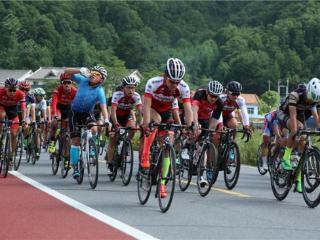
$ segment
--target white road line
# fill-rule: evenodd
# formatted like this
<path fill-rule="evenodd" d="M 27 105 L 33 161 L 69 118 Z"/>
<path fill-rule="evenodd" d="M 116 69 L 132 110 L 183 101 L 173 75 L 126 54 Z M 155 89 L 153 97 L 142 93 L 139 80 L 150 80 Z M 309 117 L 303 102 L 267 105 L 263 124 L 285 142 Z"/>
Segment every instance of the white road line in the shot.
<path fill-rule="evenodd" d="M 111 217 L 90 207 L 83 204 L 75 200 L 56 191 L 36 181 L 16 171 L 12 171 L 9 173 L 15 176 L 42 191 L 63 202 L 70 206 L 79 210 L 101 221 L 102 222 L 107 224 L 137 239 L 146 239 L 155 240 L 158 239 L 137 229 L 130 226 Z"/>

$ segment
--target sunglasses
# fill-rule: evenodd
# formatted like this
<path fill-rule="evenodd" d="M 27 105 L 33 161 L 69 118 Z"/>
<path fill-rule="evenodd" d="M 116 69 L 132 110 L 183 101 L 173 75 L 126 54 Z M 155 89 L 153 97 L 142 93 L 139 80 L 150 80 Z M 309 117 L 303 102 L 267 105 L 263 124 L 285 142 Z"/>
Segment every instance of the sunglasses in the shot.
<path fill-rule="evenodd" d="M 239 96 L 241 94 L 238 92 L 230 92 L 229 91 L 230 95 L 235 96 Z"/>
<path fill-rule="evenodd" d="M 16 89 L 11 88 L 7 90 L 10 92 L 16 92 Z"/>
<path fill-rule="evenodd" d="M 68 85 L 73 83 L 71 82 L 73 81 L 63 81 L 62 83 L 63 85 L 67 85 L 68 83 Z"/>
<path fill-rule="evenodd" d="M 102 77 L 101 73 L 100 73 L 96 71 L 92 71 L 91 74 L 92 78 L 94 76 Z"/>

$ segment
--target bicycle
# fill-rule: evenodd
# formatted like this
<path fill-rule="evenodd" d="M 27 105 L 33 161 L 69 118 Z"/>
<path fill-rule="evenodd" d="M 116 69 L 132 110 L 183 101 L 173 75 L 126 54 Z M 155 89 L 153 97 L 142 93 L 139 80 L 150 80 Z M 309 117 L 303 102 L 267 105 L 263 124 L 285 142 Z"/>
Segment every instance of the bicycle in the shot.
<path fill-rule="evenodd" d="M 138 196 L 140 204 L 143 205 L 148 201 L 151 191 L 153 185 L 157 184 L 155 196 L 158 200 L 159 206 L 161 211 L 164 212 L 168 211 L 171 205 L 174 193 L 176 177 L 176 162 L 175 151 L 171 142 L 170 138 L 170 134 L 172 134 L 172 130 L 175 130 L 184 128 L 186 127 L 176 124 L 164 123 L 158 124 L 152 123 L 150 125 L 150 129 L 155 130 L 152 128 L 157 127 L 160 132 L 159 131 L 151 147 L 151 159 L 150 163 L 151 163 L 150 169 L 146 170 L 139 168 L 137 176 L 137 184 Z M 164 198 L 160 198 L 160 185 L 164 180 L 167 190 L 168 196 Z M 170 163 L 169 168 L 167 173 L 163 173 L 163 164 L 165 156 L 170 158 Z"/>
<path fill-rule="evenodd" d="M 210 191 L 214 182 L 213 175 L 216 175 L 218 170 L 217 169 L 218 164 L 217 160 L 218 152 L 216 148 L 212 142 L 210 134 L 216 131 L 209 129 L 202 128 L 199 130 L 206 132 L 206 134 L 197 139 L 189 148 L 189 158 L 185 159 L 180 155 L 180 163 L 181 161 L 179 172 L 179 186 L 181 191 L 185 191 L 188 187 L 194 174 L 194 167 L 196 167 L 197 182 L 197 186 L 199 194 L 204 198 Z M 201 178 L 205 178 L 208 184 L 201 183 Z"/>
<path fill-rule="evenodd" d="M 219 170 L 224 172 L 224 181 L 227 189 L 232 190 L 236 186 L 240 173 L 240 164 L 241 166 L 240 157 L 240 153 L 238 144 L 234 140 L 234 136 L 235 132 L 243 133 L 242 140 L 247 136 L 245 143 L 249 141 L 251 135 L 246 134 L 244 130 L 230 129 L 228 128 L 221 131 L 216 131 L 216 133 L 220 133 L 221 137 L 220 142 L 218 148 L 218 165 L 216 174 L 213 172 L 213 184 L 215 183 L 219 174 Z"/>
<path fill-rule="evenodd" d="M 309 207 L 313 208 L 319 205 L 320 201 L 320 192 L 315 193 L 315 199 L 311 199 L 310 195 L 314 193 L 315 190 L 320 190 L 318 187 L 320 183 L 320 153 L 318 149 L 312 145 L 311 136 L 314 135 L 319 136 L 320 131 L 298 130 L 297 137 L 299 138 L 303 135 L 307 135 L 306 143 L 300 159 L 295 165 L 293 162 L 293 170 L 289 171 L 284 170 L 281 164 L 281 159 L 284 153 L 284 147 L 282 147 L 275 153 L 271 154 L 272 161 L 270 171 L 271 186 L 273 193 L 277 200 L 281 201 L 285 199 L 289 193 L 290 190 L 295 183 L 296 175 L 301 168 L 302 192 L 304 200 Z"/>
<path fill-rule="evenodd" d="M 267 161 L 268 169 L 263 168 L 263 161 L 261 156 L 262 148 L 264 144 L 265 143 L 261 143 L 258 148 L 256 161 L 256 165 L 259 173 L 261 174 L 259 175 L 264 175 L 269 171 L 269 167 L 271 163 L 270 162 L 270 153 L 271 149 L 275 147 L 275 136 L 271 136 L 270 141 L 268 144 L 268 148 Z"/>
<path fill-rule="evenodd" d="M 37 130 L 36 125 L 46 124 L 44 123 L 46 122 L 38 122 L 30 124 L 29 134 L 28 132 L 26 147 L 26 160 L 28 164 L 31 160 L 32 165 L 33 165 L 38 161 L 40 157 L 41 145 L 41 140 L 40 143 L 40 147 L 38 147 L 37 140 L 40 136 L 39 135 L 38 128 Z"/>
<path fill-rule="evenodd" d="M 57 119 L 59 126 L 56 131 L 55 134 L 56 138 L 55 145 L 55 152 L 51 154 L 50 155 L 52 170 L 53 175 L 56 175 L 60 165 L 61 173 L 61 177 L 64 178 L 66 177 L 70 168 L 70 161 L 69 152 L 71 145 L 71 140 L 69 132 L 66 128 L 62 128 L 61 124 L 62 120 L 61 119 Z"/>
<path fill-rule="evenodd" d="M 98 153 L 97 151 L 95 142 L 93 138 L 92 139 L 92 134 L 91 130 L 87 128 L 87 125 L 79 125 L 76 127 L 80 128 L 81 135 L 80 146 L 80 154 L 78 164 L 78 166 L 77 166 L 79 170 L 80 176 L 76 178 L 77 183 L 80 184 L 83 182 L 84 172 L 84 168 L 86 167 L 87 168 L 89 183 L 92 189 L 95 189 L 97 185 L 98 181 L 99 166 L 98 159 Z M 104 125 L 92 124 L 89 126 L 106 126 Z M 85 162 L 84 160 L 85 157 Z"/>
<path fill-rule="evenodd" d="M 117 140 L 112 161 L 113 165 L 113 171 L 111 175 L 109 175 L 110 181 L 113 182 L 116 178 L 118 169 L 120 169 L 121 173 L 120 172 L 120 177 L 124 186 L 127 186 L 130 182 L 132 175 L 134 159 L 133 154 L 132 144 L 130 139 L 128 135 L 128 131 L 132 131 L 139 130 L 138 128 L 124 127 L 119 127 L 117 130 Z"/>
<path fill-rule="evenodd" d="M 11 126 L 14 124 L 21 124 L 18 122 L 13 122 L 10 120 L 3 120 L 5 121 L 0 121 L 1 124 L 5 124 L 2 127 L 2 131 L 0 139 L 0 176 L 6 179 L 10 165 L 10 161 L 12 161 L 12 145 L 11 138 L 12 140 L 11 131 Z"/>
<path fill-rule="evenodd" d="M 17 135 L 17 143 L 15 151 L 15 153 L 13 161 L 14 170 L 17 171 L 18 171 L 21 161 L 24 150 L 24 147 L 23 142 L 24 138 L 22 125 L 23 124 L 19 123 L 19 127 Z"/>

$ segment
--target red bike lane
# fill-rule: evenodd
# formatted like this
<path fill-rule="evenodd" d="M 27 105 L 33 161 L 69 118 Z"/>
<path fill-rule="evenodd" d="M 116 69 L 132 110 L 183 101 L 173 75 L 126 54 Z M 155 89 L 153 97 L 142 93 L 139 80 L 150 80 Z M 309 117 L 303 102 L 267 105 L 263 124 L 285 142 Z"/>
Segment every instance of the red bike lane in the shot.
<path fill-rule="evenodd" d="M 9 174 L 6 179 L 0 179 L 0 214 L 1 218 L 0 223 L 0 239 L 30 239 L 34 240 L 55 239 L 107 239 L 135 239 L 129 235 L 88 215 L 41 191 L 16 177 Z"/>

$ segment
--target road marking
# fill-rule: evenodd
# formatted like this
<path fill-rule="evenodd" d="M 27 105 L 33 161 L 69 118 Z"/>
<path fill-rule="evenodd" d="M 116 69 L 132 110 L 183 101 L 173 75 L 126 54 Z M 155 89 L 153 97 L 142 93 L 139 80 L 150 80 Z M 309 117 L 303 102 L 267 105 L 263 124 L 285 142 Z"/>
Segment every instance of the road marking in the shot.
<path fill-rule="evenodd" d="M 248 198 L 253 197 L 242 193 L 241 193 L 233 191 L 220 188 L 216 187 L 212 187 L 211 191 L 212 189 L 212 191 L 216 191 L 231 195 L 240 196 L 238 197 Z M 197 186 L 197 184 L 192 182 L 189 184 L 196 186 Z"/>
<path fill-rule="evenodd" d="M 36 181 L 18 172 L 14 171 L 10 171 L 10 175 L 11 174 L 28 183 L 38 189 L 63 202 L 74 208 L 79 210 L 90 216 L 119 230 L 120 231 L 125 233 L 137 239 L 143 239 L 158 240 L 154 237 L 137 229 L 130 226 L 111 217 L 90 207 L 83 204 L 75 200 L 56 191 Z"/>

